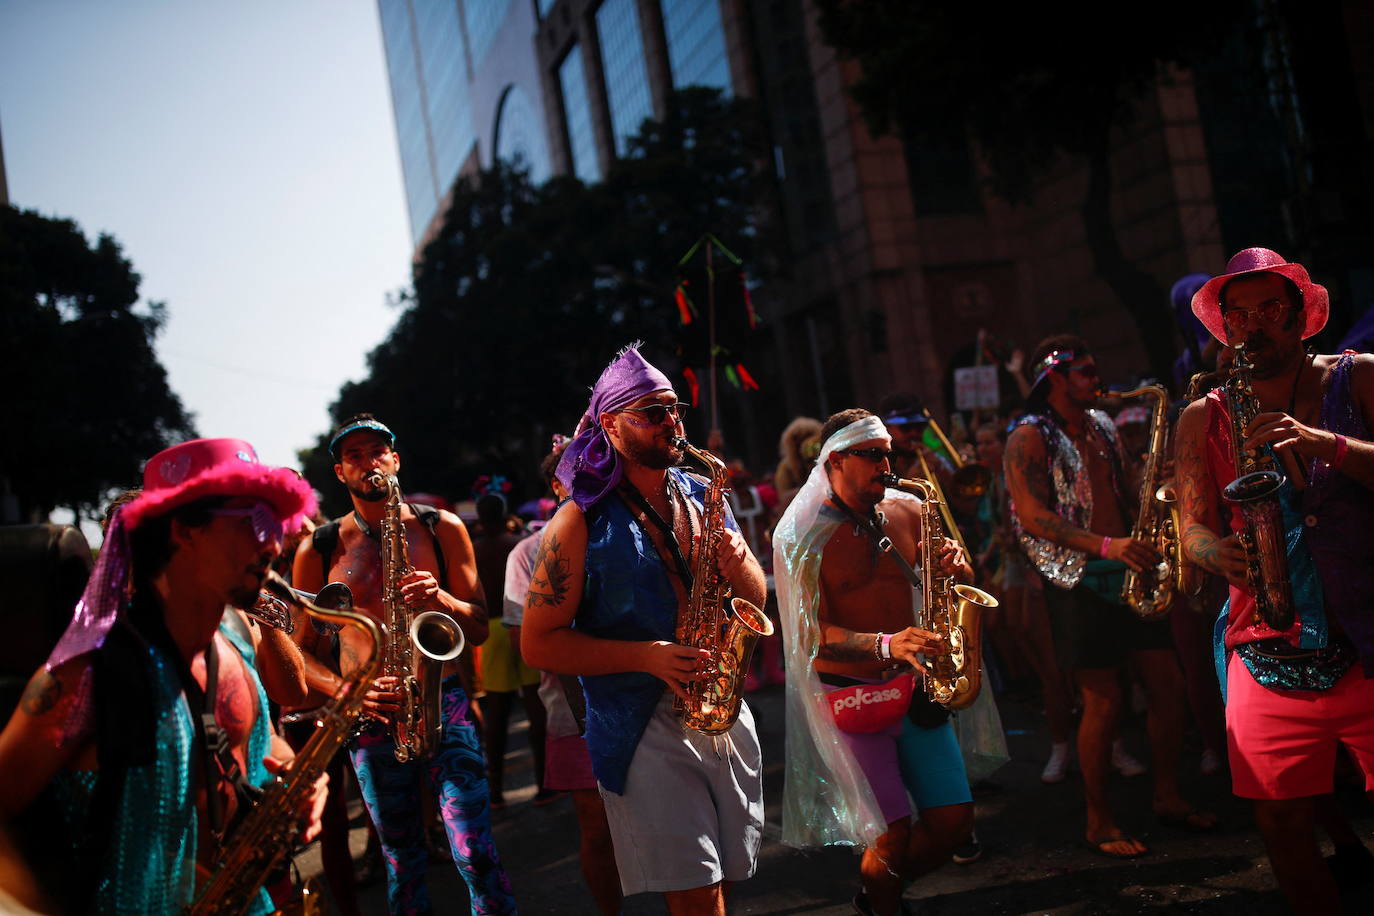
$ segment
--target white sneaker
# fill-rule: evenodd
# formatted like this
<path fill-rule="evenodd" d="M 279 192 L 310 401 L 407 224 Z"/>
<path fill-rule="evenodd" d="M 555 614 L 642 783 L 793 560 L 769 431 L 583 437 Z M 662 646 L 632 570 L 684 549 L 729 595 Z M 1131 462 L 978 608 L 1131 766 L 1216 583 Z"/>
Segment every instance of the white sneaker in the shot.
<path fill-rule="evenodd" d="M 1201 755 L 1200 768 L 1201 774 L 1209 776 L 1214 775 L 1221 771 L 1223 764 L 1219 755 L 1214 751 L 1210 749 L 1205 749 Z"/>
<path fill-rule="evenodd" d="M 1122 776 L 1131 777 L 1139 776 L 1147 771 L 1147 767 L 1128 753 L 1121 740 L 1117 739 L 1113 742 L 1111 754 L 1111 764 Z"/>
<path fill-rule="evenodd" d="M 1060 783 L 1065 779 L 1070 757 L 1070 742 L 1053 742 L 1051 754 L 1040 776 L 1041 781 L 1048 784 Z"/>

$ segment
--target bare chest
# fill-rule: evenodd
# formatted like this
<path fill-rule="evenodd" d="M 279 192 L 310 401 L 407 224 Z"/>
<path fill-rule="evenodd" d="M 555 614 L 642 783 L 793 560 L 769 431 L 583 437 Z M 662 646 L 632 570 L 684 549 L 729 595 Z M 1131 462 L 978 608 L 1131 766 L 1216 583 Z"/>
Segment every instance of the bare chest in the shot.
<path fill-rule="evenodd" d="M 352 592 L 354 607 L 367 613 L 383 623 L 383 601 L 388 583 L 379 540 L 364 534 L 350 517 L 341 523 L 340 539 L 327 577 L 327 581 L 347 584 Z M 407 561 L 414 568 L 434 572 L 437 578 L 439 565 L 433 537 L 427 527 L 417 519 L 407 519 L 402 522 L 405 533 Z"/>
<path fill-rule="evenodd" d="M 895 559 L 881 551 L 865 533 L 856 533 L 854 523 L 844 523 L 832 534 L 824 549 L 821 572 L 821 585 L 825 601 L 824 618 L 840 626 L 859 631 L 890 631 L 911 625 L 911 585 Z M 886 531 L 893 544 L 893 551 L 900 554 L 913 568 L 919 565 L 917 537 L 914 531 L 899 525 L 888 525 Z"/>

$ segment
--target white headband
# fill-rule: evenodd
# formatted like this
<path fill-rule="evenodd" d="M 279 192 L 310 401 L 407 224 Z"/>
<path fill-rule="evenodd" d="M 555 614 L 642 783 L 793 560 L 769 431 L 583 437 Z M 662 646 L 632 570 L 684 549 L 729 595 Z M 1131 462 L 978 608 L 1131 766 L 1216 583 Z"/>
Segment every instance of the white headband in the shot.
<path fill-rule="evenodd" d="M 890 446 L 891 440 L 884 424 L 878 417 L 870 415 L 841 428 L 826 441 L 817 459 L 817 467 L 823 467 L 831 454 L 835 451 L 848 448 L 860 442 L 882 439 Z"/>

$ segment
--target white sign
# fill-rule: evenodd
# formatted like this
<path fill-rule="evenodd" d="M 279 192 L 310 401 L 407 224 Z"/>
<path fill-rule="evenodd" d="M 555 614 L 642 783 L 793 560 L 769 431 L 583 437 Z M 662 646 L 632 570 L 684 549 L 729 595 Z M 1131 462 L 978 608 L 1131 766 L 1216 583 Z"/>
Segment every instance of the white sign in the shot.
<path fill-rule="evenodd" d="M 972 410 L 980 408 L 997 408 L 999 404 L 999 387 L 997 369 L 995 363 L 972 367 L 959 368 L 954 370 L 955 390 L 955 405 L 957 410 Z"/>

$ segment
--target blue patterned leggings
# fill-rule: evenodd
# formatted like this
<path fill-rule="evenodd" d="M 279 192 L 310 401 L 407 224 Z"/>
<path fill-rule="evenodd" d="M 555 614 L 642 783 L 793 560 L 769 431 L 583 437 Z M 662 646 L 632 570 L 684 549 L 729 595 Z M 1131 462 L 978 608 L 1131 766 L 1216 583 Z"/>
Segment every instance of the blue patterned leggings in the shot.
<path fill-rule="evenodd" d="M 472 914 L 513 914 L 517 912 L 509 880 L 500 863 L 491 828 L 489 798 L 484 758 L 470 714 L 468 698 L 461 687 L 448 687 L 442 695 L 443 737 L 433 756 L 429 760 L 400 763 L 394 759 L 394 743 L 389 732 L 378 729 L 362 735 L 350 752 L 366 807 L 377 830 L 387 868 L 389 911 L 394 916 L 431 913 L 432 905 L 425 878 L 428 856 L 420 807 L 422 778 L 427 778 L 439 806 L 453 858 L 468 888 Z"/>

